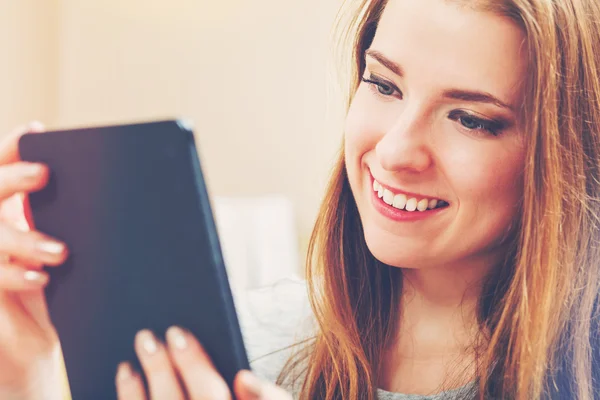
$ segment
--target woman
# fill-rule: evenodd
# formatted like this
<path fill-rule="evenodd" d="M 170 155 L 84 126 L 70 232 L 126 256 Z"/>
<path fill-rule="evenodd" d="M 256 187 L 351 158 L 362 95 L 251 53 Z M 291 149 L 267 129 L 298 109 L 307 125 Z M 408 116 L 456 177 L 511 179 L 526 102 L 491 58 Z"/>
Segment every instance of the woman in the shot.
<path fill-rule="evenodd" d="M 600 6 L 596 0 L 363 0 L 355 15 L 354 68 L 344 144 L 313 234 L 307 271 L 310 299 L 319 328 L 315 338 L 304 343 L 282 373 L 280 383 L 304 399 L 408 399 L 437 399 L 444 398 L 585 399 L 600 398 L 598 296 L 600 284 L 598 229 L 600 177 Z M 10 398 L 39 398 L 56 369 L 51 356 L 56 340 L 39 291 L 48 279 L 39 266 L 60 264 L 66 256 L 66 247 L 38 233 L 11 228 L 5 219 L 0 250 L 7 258 L 0 271 L 2 277 L 0 386 Z M 181 329 L 171 328 L 163 345 L 145 330 L 136 336 L 136 348 L 149 383 L 149 394 L 145 393 L 139 376 L 126 364 L 120 365 L 115 382 L 121 399 L 197 399 L 226 399 L 231 395 L 194 338 Z M 42 188 L 48 175 L 43 166 L 27 165 L 17 161 L 14 136 L 0 151 L 0 196 L 13 202 L 13 194 Z M 279 400 L 291 396 L 243 371 L 236 381 L 237 398 Z M 5 200 L 6 209 L 19 204 Z"/>

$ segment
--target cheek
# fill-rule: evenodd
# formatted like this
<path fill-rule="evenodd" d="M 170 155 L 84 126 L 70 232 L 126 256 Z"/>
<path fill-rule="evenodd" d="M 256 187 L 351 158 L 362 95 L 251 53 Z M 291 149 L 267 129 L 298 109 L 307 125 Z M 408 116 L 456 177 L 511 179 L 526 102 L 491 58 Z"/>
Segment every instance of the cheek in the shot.
<path fill-rule="evenodd" d="M 488 231 L 490 235 L 494 235 L 506 229 L 514 217 L 523 192 L 522 179 L 522 174 L 524 163 L 524 153 L 521 146 L 511 145 L 505 146 L 491 146 L 487 149 L 465 153 L 459 150 L 449 154 L 447 165 L 453 165 L 451 179 L 459 201 L 459 212 L 465 216 L 463 223 L 467 225 L 476 226 Z"/>
<path fill-rule="evenodd" d="M 362 156 L 368 152 L 375 149 L 375 147 L 385 131 L 382 121 L 380 110 L 373 106 L 372 101 L 370 101 L 369 94 L 364 88 L 359 88 L 354 98 L 346 116 L 344 131 L 345 133 L 345 145 L 346 161 L 349 168 L 353 168 L 356 163 L 360 163 Z"/>
<path fill-rule="evenodd" d="M 520 182 L 522 177 L 523 163 L 523 159 L 518 152 L 512 154 L 489 151 L 491 152 L 480 152 L 474 159 L 462 164 L 462 168 L 457 168 L 457 179 L 467 192 L 472 194 L 471 199 L 476 201 L 479 200 L 493 201 L 497 199 L 500 201 L 509 197 L 517 196 L 521 188 Z"/>
<path fill-rule="evenodd" d="M 360 149 L 366 146 L 369 141 L 369 137 L 373 136 L 375 129 L 372 118 L 369 118 L 365 109 L 361 104 L 361 100 L 357 94 L 350 107 L 346 116 L 345 125 L 345 134 L 346 152 L 351 153 L 360 152 Z"/>

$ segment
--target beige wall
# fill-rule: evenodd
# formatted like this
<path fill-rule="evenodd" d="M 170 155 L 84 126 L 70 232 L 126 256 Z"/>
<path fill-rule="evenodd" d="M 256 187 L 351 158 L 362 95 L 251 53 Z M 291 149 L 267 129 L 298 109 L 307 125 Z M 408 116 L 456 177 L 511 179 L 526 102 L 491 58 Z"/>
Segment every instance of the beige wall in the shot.
<path fill-rule="evenodd" d="M 195 122 L 204 165 L 212 193 L 219 195 L 251 195 L 267 193 L 284 193 L 292 198 L 297 210 L 300 233 L 303 248 L 312 225 L 327 173 L 341 136 L 339 117 L 328 104 L 328 91 L 327 66 L 330 31 L 339 3 L 333 0 L 239 0 L 225 1 L 171 0 L 166 8 L 164 0 L 62 0 L 60 40 L 61 44 L 59 106 L 58 122 L 65 125 L 146 119 L 181 115 L 191 117 Z"/>
<path fill-rule="evenodd" d="M 191 117 L 195 122 L 204 165 L 212 194 L 217 195 L 255 195 L 269 193 L 283 193 L 292 199 L 296 208 L 301 246 L 303 251 L 322 194 L 325 181 L 341 136 L 340 100 L 333 95 L 328 62 L 330 51 L 330 31 L 341 0 L 233 0 L 229 1 L 197 0 L 53 0 L 0 1 L 1 37 L 2 55 L 15 54 L 15 60 L 0 74 L 2 85 L 10 88 L 0 94 L 3 130 L 20 121 L 36 118 L 46 121 L 51 127 L 140 120 L 178 116 Z"/>
<path fill-rule="evenodd" d="M 39 119 L 53 123 L 56 116 L 56 83 L 58 55 L 57 48 L 58 0 L 1 0 L 0 6 L 0 132 L 6 132 L 18 124 L 34 119 Z"/>

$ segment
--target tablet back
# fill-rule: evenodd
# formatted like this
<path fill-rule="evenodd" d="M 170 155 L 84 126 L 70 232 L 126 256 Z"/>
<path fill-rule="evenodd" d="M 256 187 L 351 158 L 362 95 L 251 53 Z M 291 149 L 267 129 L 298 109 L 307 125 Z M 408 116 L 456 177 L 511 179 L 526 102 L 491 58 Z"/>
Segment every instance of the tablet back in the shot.
<path fill-rule="evenodd" d="M 148 327 L 161 339 L 168 326 L 175 325 L 185 327 L 198 337 L 230 386 L 237 371 L 249 367 L 228 282 L 218 239 L 192 133 L 176 120 L 153 123 L 51 132 L 24 136 L 19 143 L 22 160 L 47 163 L 51 170 L 50 182 L 44 190 L 29 195 L 36 229 L 62 240 L 70 247 L 70 257 L 64 266 L 50 270 L 51 281 L 46 291 L 50 314 L 60 336 L 73 399 L 115 399 L 114 378 L 118 362 L 131 359 L 138 366 L 133 349 L 133 339 L 137 331 Z"/>

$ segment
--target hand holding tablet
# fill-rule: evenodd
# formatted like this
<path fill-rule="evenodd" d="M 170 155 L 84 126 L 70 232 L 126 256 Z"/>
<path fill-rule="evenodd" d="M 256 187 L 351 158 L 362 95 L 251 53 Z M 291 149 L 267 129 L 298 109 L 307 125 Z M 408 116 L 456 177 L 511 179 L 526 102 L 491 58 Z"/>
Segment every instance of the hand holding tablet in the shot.
<path fill-rule="evenodd" d="M 172 326 L 182 327 L 201 342 L 207 354 L 230 388 L 238 371 L 249 367 L 226 274 L 217 234 L 192 132 L 180 120 L 50 132 L 41 135 L 24 135 L 18 144 L 22 160 L 48 165 L 50 172 L 48 185 L 29 196 L 36 229 L 64 241 L 71 255 L 60 268 L 49 270 L 50 278 L 46 293 L 49 311 L 61 342 L 73 399 L 116 399 L 114 380 L 117 364 L 128 359 L 139 367 L 132 340 L 141 329 L 148 329 L 162 342 L 164 333 Z"/>

